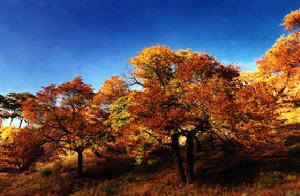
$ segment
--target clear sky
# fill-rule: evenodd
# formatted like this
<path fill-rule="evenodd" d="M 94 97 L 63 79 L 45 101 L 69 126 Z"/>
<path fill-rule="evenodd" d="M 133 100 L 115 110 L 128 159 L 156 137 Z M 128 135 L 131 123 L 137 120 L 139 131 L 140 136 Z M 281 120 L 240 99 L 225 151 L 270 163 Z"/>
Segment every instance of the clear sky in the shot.
<path fill-rule="evenodd" d="M 174 49 L 190 48 L 195 51 L 205 52 L 214 56 L 223 63 L 238 63 L 250 70 L 255 69 L 255 60 L 264 54 L 267 49 L 271 47 L 277 38 L 284 33 L 283 29 L 280 25 L 284 16 L 290 12 L 300 7 L 300 1 L 296 0 L 0 0 L 0 94 L 28 91 L 33 93 L 38 91 L 42 86 L 46 86 L 51 83 L 59 83 L 67 81 L 78 75 L 83 76 L 85 82 L 92 84 L 95 89 L 99 88 L 104 80 L 115 74 L 125 72 L 128 59 L 135 55 L 143 48 L 159 44 L 166 45 Z"/>

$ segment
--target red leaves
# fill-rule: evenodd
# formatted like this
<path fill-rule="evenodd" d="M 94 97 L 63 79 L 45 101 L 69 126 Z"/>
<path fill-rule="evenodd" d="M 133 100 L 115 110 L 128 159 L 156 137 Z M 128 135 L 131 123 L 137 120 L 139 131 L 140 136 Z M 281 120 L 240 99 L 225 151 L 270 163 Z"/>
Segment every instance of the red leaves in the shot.
<path fill-rule="evenodd" d="M 27 101 L 23 105 L 23 112 L 24 116 L 38 125 L 41 135 L 43 135 L 52 142 L 58 143 L 69 148 L 74 149 L 79 146 L 83 146 L 89 143 L 88 136 L 92 134 L 92 130 L 98 129 L 94 125 L 89 122 L 86 114 L 90 106 L 94 94 L 90 85 L 84 83 L 80 77 L 76 77 L 74 80 L 62 84 L 56 87 L 55 85 L 51 85 L 42 89 L 41 91 L 37 93 L 36 97 Z"/>
<path fill-rule="evenodd" d="M 224 89 L 228 89 L 234 77 L 238 76 L 238 68 L 233 66 L 226 67 L 222 65 L 209 55 L 188 50 L 180 50 L 175 52 L 163 46 L 155 46 L 144 50 L 130 61 L 135 66 L 135 76 L 143 82 L 143 90 L 134 93 L 133 99 L 133 103 L 129 108 L 130 113 L 138 118 L 138 123 L 142 124 L 150 130 L 170 136 L 171 132 L 179 132 L 182 128 L 196 125 L 200 118 L 205 118 L 209 115 L 215 118 L 222 119 L 230 114 L 230 97 Z"/>
<path fill-rule="evenodd" d="M 16 164 L 20 170 L 27 170 L 34 163 L 44 155 L 43 152 L 43 140 L 40 135 L 33 131 L 28 129 L 22 129 L 22 130 L 15 132 L 13 136 L 13 141 L 11 144 L 13 148 L 13 157 L 16 161 L 15 165 Z"/>
<path fill-rule="evenodd" d="M 239 76 L 239 68 L 233 65 L 223 66 L 212 57 L 206 54 L 194 52 L 187 50 L 182 50 L 174 52 L 167 48 L 156 46 L 156 47 L 145 49 L 136 57 L 131 61 L 135 68 L 135 76 L 142 82 L 143 86 L 142 90 L 133 93 L 133 102 L 129 107 L 129 112 L 137 120 L 133 122 L 160 135 L 170 137 L 173 133 L 205 126 L 200 124 L 208 121 L 208 127 L 214 127 L 215 131 L 237 138 L 243 136 L 247 131 L 248 136 L 259 129 L 263 129 L 275 122 L 277 117 L 274 112 L 276 104 L 276 100 L 273 96 L 271 91 L 266 90 L 267 87 L 262 84 L 245 85 L 236 78 Z M 154 72 L 159 69 L 158 73 Z"/>

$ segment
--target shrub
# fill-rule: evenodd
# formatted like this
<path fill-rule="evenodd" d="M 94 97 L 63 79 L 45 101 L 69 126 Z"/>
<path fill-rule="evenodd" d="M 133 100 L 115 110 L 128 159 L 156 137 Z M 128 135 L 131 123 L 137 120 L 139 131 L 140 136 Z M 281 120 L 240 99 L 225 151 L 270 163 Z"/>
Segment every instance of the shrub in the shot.
<path fill-rule="evenodd" d="M 2 140 L 1 145 L 2 150 L 1 151 L 1 156 L 6 158 L 6 162 L 7 164 L 16 166 L 20 171 L 26 171 L 30 169 L 43 155 L 44 150 L 42 144 L 42 139 L 35 130 L 27 129 L 20 129 L 8 127 L 0 128 L 1 135 L 0 136 L 0 140 Z"/>
<path fill-rule="evenodd" d="M 271 172 L 269 173 L 261 173 L 260 180 L 260 184 L 261 188 L 268 188 L 273 187 L 284 182 L 285 180 L 283 175 L 278 172 Z"/>
<path fill-rule="evenodd" d="M 115 180 L 112 180 L 110 181 L 106 184 L 104 185 L 102 189 L 104 193 L 105 191 L 106 195 L 116 195 L 118 192 L 120 188 L 120 184 Z"/>
<path fill-rule="evenodd" d="M 125 181 L 129 183 L 137 182 L 138 180 L 136 176 L 132 174 L 129 175 L 125 177 Z"/>

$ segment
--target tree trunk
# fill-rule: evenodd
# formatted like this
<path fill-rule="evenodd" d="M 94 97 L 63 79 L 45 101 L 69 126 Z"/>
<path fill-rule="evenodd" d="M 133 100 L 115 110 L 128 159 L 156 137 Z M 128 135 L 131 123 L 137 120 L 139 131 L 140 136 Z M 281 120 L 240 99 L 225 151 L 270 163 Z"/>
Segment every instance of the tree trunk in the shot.
<path fill-rule="evenodd" d="M 80 149 L 76 151 L 78 156 L 78 160 L 77 158 L 78 163 L 77 168 L 77 172 L 79 177 L 82 177 L 83 171 L 83 150 Z"/>
<path fill-rule="evenodd" d="M 22 126 L 23 120 L 23 118 L 20 119 L 19 128 L 23 127 Z"/>
<path fill-rule="evenodd" d="M 30 121 L 28 120 L 24 122 L 28 123 L 27 124 L 26 127 L 29 127 L 30 125 Z"/>
<path fill-rule="evenodd" d="M 213 132 L 210 132 L 210 136 L 211 144 L 211 149 L 214 150 L 214 145 L 213 136 Z"/>
<path fill-rule="evenodd" d="M 178 172 L 180 176 L 181 181 L 185 183 L 186 183 L 186 177 L 184 169 L 182 162 L 180 151 L 179 140 L 178 142 L 179 134 L 174 134 L 171 136 L 172 142 L 172 146 L 176 159 Z"/>
<path fill-rule="evenodd" d="M 187 182 L 189 183 L 193 183 L 194 179 L 194 144 L 194 135 L 193 133 L 189 133 L 187 136 L 186 145 L 186 168 Z"/>
<path fill-rule="evenodd" d="M 9 126 L 11 126 L 14 119 L 12 116 L 10 120 Z"/>
<path fill-rule="evenodd" d="M 201 150 L 201 143 L 195 134 L 194 140 L 195 139 L 197 146 L 196 144 L 197 148 L 196 146 L 196 152 L 200 152 Z"/>
<path fill-rule="evenodd" d="M 21 166 L 21 164 L 20 164 L 18 159 L 16 159 L 16 163 L 18 171 L 21 172 L 22 168 L 21 170 L 22 167 Z"/>

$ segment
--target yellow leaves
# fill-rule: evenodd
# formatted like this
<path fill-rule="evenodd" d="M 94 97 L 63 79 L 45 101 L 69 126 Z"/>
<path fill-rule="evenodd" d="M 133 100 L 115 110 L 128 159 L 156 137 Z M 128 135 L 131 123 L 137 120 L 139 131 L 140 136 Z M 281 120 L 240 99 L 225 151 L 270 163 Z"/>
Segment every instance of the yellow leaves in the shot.
<path fill-rule="evenodd" d="M 147 48 L 146 48 L 140 52 L 138 56 L 133 58 L 129 60 L 129 63 L 133 64 L 136 68 L 141 68 L 144 66 L 149 66 L 149 69 L 151 66 L 155 66 L 158 62 L 162 64 L 165 68 L 169 64 L 173 62 L 175 56 L 171 49 L 165 46 L 163 46 L 157 45 L 159 46 L 155 46 Z"/>
<path fill-rule="evenodd" d="M 292 30 L 296 28 L 299 28 L 300 26 L 300 10 L 296 10 L 285 16 L 283 23 L 284 27 L 288 30 Z"/>
<path fill-rule="evenodd" d="M 148 48 L 146 48 L 139 53 L 139 55 L 129 60 L 129 63 L 133 65 L 136 69 L 135 76 L 140 78 L 151 79 L 163 80 L 162 76 L 166 77 L 166 76 L 170 75 L 172 71 L 171 69 L 171 65 L 175 63 L 176 59 L 175 55 L 171 49 L 165 46 L 163 46 L 157 45 L 159 46 L 155 46 Z"/>
<path fill-rule="evenodd" d="M 195 55 L 189 49 L 185 50 L 177 51 L 172 51 L 171 49 L 164 46 L 155 46 L 153 47 L 147 48 L 140 52 L 139 55 L 133 58 L 129 62 L 134 65 L 135 70 L 134 75 L 138 78 L 143 82 L 144 87 L 151 88 L 156 85 L 163 87 L 170 86 L 170 84 L 174 79 L 178 79 L 179 66 L 181 64 L 187 59 L 187 56 Z M 186 74 L 190 71 L 186 69 L 181 72 Z M 188 76 L 191 77 L 191 75 Z"/>
<path fill-rule="evenodd" d="M 12 143 L 14 140 L 14 136 L 18 131 L 19 133 L 20 129 L 12 127 L 6 127 L 2 126 L 4 127 L 0 127 L 0 138 L 1 140 L 6 142 L 8 143 Z"/>
<path fill-rule="evenodd" d="M 118 76 L 112 76 L 111 79 L 105 81 L 98 93 L 96 95 L 94 99 L 94 101 L 101 103 L 102 102 L 109 103 L 109 104 L 114 102 L 115 101 L 119 98 L 128 94 L 129 90 L 127 85 L 125 81 L 123 80 Z"/>
<path fill-rule="evenodd" d="M 183 58 L 187 58 L 187 59 L 191 58 L 194 54 L 189 48 L 185 49 L 182 49 L 175 52 L 176 55 Z"/>

